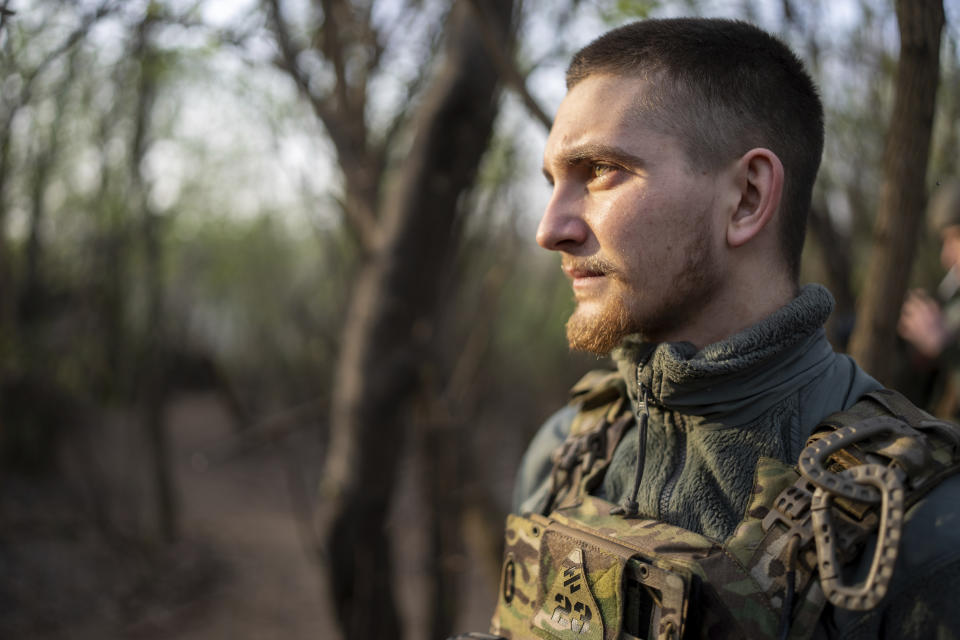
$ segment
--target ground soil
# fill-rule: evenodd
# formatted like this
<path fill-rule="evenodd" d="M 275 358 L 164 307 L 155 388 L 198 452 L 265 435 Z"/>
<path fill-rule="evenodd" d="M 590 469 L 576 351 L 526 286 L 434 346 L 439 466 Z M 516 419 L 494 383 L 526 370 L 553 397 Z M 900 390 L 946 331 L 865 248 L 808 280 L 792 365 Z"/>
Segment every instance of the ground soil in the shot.
<path fill-rule="evenodd" d="M 173 545 L 103 534 L 76 496 L 75 478 L 50 484 L 20 479 L 14 484 L 0 477 L 0 639 L 35 640 L 101 640 L 108 638 L 139 640 L 340 640 L 303 513 L 311 507 L 322 461 L 319 433 L 308 424 L 273 439 L 252 439 L 239 434 L 225 409 L 211 393 L 177 397 L 167 413 L 179 517 L 179 541 Z M 418 497 L 418 476 L 410 456 L 404 458 L 397 498 L 384 520 L 394 545 L 394 586 L 407 640 L 427 639 L 429 584 L 423 570 L 428 560 L 422 501 Z M 496 568 L 473 559 L 468 536 L 466 554 L 453 560 L 463 567 L 459 614 L 455 623 L 458 631 L 484 631 L 496 596 Z M 90 438 L 97 453 L 105 455 L 97 464 L 142 471 L 146 464 L 128 440 L 129 425 L 110 454 L 106 434 Z M 136 499 L 122 509 L 151 511 L 143 489 L 130 489 Z M 124 497 L 115 486 L 110 495 Z M 123 485 L 114 478 L 103 484 Z"/>
<path fill-rule="evenodd" d="M 142 450 L 133 444 L 129 422 L 121 430 L 98 424 L 89 452 L 81 439 L 66 439 L 68 470 L 49 469 L 28 475 L 7 473 L 0 477 L 0 639 L 33 640 L 177 639 L 188 640 L 264 640 L 337 639 L 320 575 L 301 536 L 288 484 L 290 464 L 316 465 L 317 439 L 306 428 L 274 443 L 266 442 L 238 453 L 236 429 L 214 396 L 203 394 L 178 398 L 168 412 L 179 519 L 177 543 L 170 545 L 151 538 L 139 508 L 150 502 L 139 481 L 148 476 Z M 91 499 L 84 500 L 83 478 L 96 467 L 101 481 Z M 109 501 L 111 525 L 104 528 L 89 505 Z M 309 474 L 299 474 L 301 482 L 309 482 Z M 128 458 L 118 462 L 117 451 Z"/>
<path fill-rule="evenodd" d="M 222 409 L 208 395 L 181 399 L 170 413 L 170 425 L 175 444 L 178 489 L 181 500 L 182 528 L 184 536 L 209 543 L 227 569 L 227 577 L 207 597 L 203 615 L 195 616 L 174 637 L 184 640 L 227 638 L 234 640 L 294 640 L 338 637 L 329 624 L 331 619 L 322 580 L 309 551 L 309 541 L 302 538 L 288 483 L 290 466 L 318 453 L 309 433 L 293 433 L 287 442 L 264 444 L 232 457 L 235 430 Z M 293 447 L 299 447 L 300 456 L 291 458 Z"/>

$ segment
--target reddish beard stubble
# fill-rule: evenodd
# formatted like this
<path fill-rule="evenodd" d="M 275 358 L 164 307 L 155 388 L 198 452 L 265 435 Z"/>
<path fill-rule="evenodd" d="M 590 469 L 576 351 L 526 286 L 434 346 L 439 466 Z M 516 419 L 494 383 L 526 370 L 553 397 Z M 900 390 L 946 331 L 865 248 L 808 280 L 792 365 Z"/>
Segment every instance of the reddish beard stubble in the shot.
<path fill-rule="evenodd" d="M 640 334 L 644 340 L 661 341 L 663 334 L 671 333 L 688 322 L 701 309 L 712 300 L 718 288 L 718 271 L 713 268 L 714 262 L 708 235 L 705 230 L 694 234 L 684 251 L 686 259 L 667 291 L 652 295 L 642 283 L 630 282 L 616 266 L 600 258 L 573 259 L 565 260 L 565 264 L 602 274 L 612 280 L 601 309 L 594 313 L 587 313 L 578 306 L 566 323 L 566 333 L 570 349 L 605 356 L 628 335 Z"/>
<path fill-rule="evenodd" d="M 624 285 L 614 265 L 598 257 L 591 257 L 579 260 L 565 258 L 563 264 L 566 271 L 579 271 L 595 273 L 611 280 L 610 287 L 616 286 L 618 290 L 607 293 L 607 299 L 597 314 L 587 314 L 578 306 L 568 320 L 566 330 L 569 347 L 573 350 L 601 355 L 610 352 L 630 331 L 629 316 L 623 294 Z"/>

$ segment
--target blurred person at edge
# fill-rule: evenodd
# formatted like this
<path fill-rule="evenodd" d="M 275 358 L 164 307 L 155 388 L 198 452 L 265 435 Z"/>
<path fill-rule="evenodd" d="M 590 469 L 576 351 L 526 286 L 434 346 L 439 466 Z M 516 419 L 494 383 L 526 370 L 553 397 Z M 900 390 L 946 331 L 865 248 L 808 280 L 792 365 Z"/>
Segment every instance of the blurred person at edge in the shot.
<path fill-rule="evenodd" d="M 909 292 L 902 308 L 898 329 L 901 337 L 913 347 L 922 360 L 920 367 L 936 372 L 932 392 L 928 405 L 937 416 L 954 419 L 960 409 L 960 297 L 957 292 L 960 288 L 960 179 L 941 184 L 934 192 L 929 203 L 927 220 L 930 231 L 938 235 L 942 243 L 940 257 L 942 266 L 947 272 L 934 296 L 919 288 Z"/>

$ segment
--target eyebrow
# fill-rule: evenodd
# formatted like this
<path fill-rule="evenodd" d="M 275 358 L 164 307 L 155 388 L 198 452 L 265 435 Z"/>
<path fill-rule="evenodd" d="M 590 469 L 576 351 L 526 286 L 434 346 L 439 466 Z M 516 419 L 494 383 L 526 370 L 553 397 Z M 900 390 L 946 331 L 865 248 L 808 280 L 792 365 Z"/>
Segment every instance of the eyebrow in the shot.
<path fill-rule="evenodd" d="M 587 161 L 610 161 L 630 167 L 639 167 L 645 164 L 641 158 L 617 146 L 600 143 L 590 143 L 569 148 L 560 153 L 557 159 L 559 163 L 568 166 L 575 166 Z M 542 171 L 549 180 L 551 173 L 545 164 Z"/>

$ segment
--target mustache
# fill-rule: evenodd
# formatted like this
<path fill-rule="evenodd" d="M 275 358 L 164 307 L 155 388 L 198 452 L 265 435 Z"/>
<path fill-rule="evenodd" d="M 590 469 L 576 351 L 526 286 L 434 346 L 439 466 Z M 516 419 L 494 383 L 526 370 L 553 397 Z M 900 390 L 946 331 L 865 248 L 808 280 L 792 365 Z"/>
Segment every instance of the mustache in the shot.
<path fill-rule="evenodd" d="M 615 264 L 599 256 L 593 256 L 580 258 L 568 256 L 562 257 L 562 269 L 567 273 L 586 273 L 596 275 L 608 275 L 617 273 L 617 268 Z"/>

